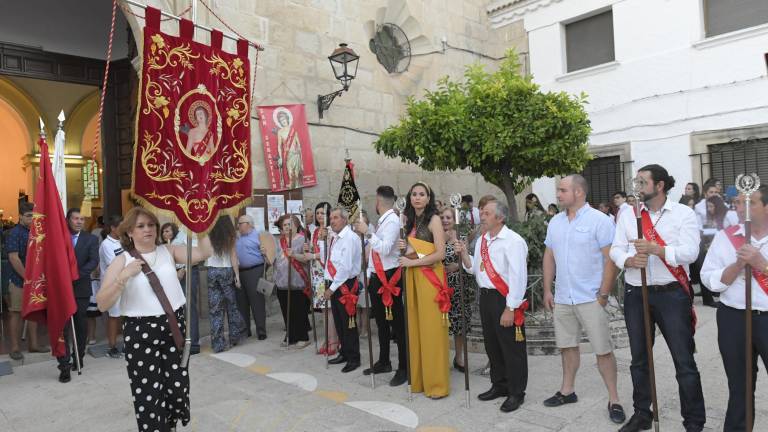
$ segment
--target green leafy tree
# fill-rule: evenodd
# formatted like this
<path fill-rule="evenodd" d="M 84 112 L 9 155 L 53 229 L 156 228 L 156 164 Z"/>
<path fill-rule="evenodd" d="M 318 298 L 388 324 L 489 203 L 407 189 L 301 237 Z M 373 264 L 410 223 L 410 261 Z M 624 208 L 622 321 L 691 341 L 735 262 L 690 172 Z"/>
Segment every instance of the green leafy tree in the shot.
<path fill-rule="evenodd" d="M 563 92 L 542 92 L 529 76 L 521 76 L 517 55 L 510 49 L 496 72 L 488 73 L 480 63 L 466 68 L 463 83 L 445 77 L 439 80 L 436 90 L 428 91 L 422 100 L 408 99 L 406 112 L 399 123 L 386 129 L 374 144 L 377 152 L 415 164 L 428 171 L 468 169 L 483 176 L 485 180 L 502 190 L 510 207 L 512 219 L 517 220 L 515 197 L 537 178 L 580 172 L 591 157 L 586 146 L 591 129 L 588 116 L 583 107 L 586 102 L 586 95 L 573 96 Z"/>

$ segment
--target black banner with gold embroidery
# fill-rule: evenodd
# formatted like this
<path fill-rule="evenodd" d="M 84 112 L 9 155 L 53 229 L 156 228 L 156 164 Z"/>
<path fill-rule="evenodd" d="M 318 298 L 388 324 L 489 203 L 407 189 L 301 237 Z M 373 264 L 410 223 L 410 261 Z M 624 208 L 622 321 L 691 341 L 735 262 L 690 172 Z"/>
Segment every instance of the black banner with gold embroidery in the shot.
<path fill-rule="evenodd" d="M 351 160 L 347 160 L 338 199 L 338 204 L 346 208 L 350 216 L 350 221 L 354 220 L 358 217 L 357 213 L 358 207 L 358 201 L 360 198 L 355 182 L 354 175 L 354 165 Z"/>

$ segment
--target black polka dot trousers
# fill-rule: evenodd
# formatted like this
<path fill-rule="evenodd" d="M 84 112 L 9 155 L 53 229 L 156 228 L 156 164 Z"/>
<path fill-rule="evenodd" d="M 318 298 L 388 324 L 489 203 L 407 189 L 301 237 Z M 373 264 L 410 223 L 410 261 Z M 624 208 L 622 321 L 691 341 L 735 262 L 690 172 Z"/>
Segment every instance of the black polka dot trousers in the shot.
<path fill-rule="evenodd" d="M 186 426 L 190 419 L 189 387 L 190 383 L 187 369 L 181 366 L 182 351 L 175 347 L 167 316 L 126 317 L 123 326 L 127 370 L 130 381 L 136 418 L 139 432 L 169 432 L 180 421 Z M 183 336 L 185 333 L 185 319 L 182 307 L 175 312 Z"/>

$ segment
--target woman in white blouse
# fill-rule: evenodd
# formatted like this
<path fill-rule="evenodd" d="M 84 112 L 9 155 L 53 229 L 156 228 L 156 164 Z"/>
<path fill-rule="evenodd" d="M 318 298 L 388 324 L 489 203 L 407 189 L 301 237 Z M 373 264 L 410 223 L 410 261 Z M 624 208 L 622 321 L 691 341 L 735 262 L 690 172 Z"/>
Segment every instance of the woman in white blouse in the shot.
<path fill-rule="evenodd" d="M 186 300 L 176 272 L 176 264 L 186 263 L 186 250 L 185 246 L 160 245 L 160 226 L 156 216 L 142 207 L 134 207 L 128 213 L 118 229 L 121 243 L 126 253 L 118 255 L 108 267 L 96 299 L 100 310 L 105 311 L 118 302 L 124 319 L 123 330 L 128 374 L 133 395 L 135 412 L 139 430 L 151 430 L 174 431 L 178 421 L 185 425 L 190 421 L 189 378 L 187 368 L 181 365 L 181 354 L 174 341 L 170 322 L 164 311 L 160 301 L 142 271 L 142 266 L 145 262 L 158 278 L 183 335 L 185 331 L 185 319 L 183 311 Z M 205 237 L 198 247 L 192 247 L 192 263 L 200 261 L 211 255 L 210 241 Z M 134 254 L 142 258 L 135 260 Z"/>

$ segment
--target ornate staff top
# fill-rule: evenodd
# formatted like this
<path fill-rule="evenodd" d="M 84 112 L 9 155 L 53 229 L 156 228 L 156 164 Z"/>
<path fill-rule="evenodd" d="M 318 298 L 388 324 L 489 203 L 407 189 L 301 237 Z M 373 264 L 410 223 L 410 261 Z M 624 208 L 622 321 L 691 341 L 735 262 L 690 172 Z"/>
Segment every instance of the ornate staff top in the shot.
<path fill-rule="evenodd" d="M 401 228 L 405 226 L 403 213 L 406 206 L 406 199 L 403 195 L 396 200 L 396 201 L 394 205 L 395 210 L 397 210 L 400 216 L 400 220 Z"/>
<path fill-rule="evenodd" d="M 745 204 L 745 221 L 751 221 L 750 203 L 749 202 L 750 197 L 760 186 L 760 179 L 758 175 L 754 173 L 749 174 L 740 174 L 735 181 L 737 190 L 746 197 L 747 201 Z"/>
<path fill-rule="evenodd" d="M 646 180 L 639 176 L 638 176 L 633 179 L 632 183 L 632 194 L 635 198 L 635 205 L 636 215 L 639 219 L 640 215 L 640 207 L 642 191 L 646 185 Z"/>

